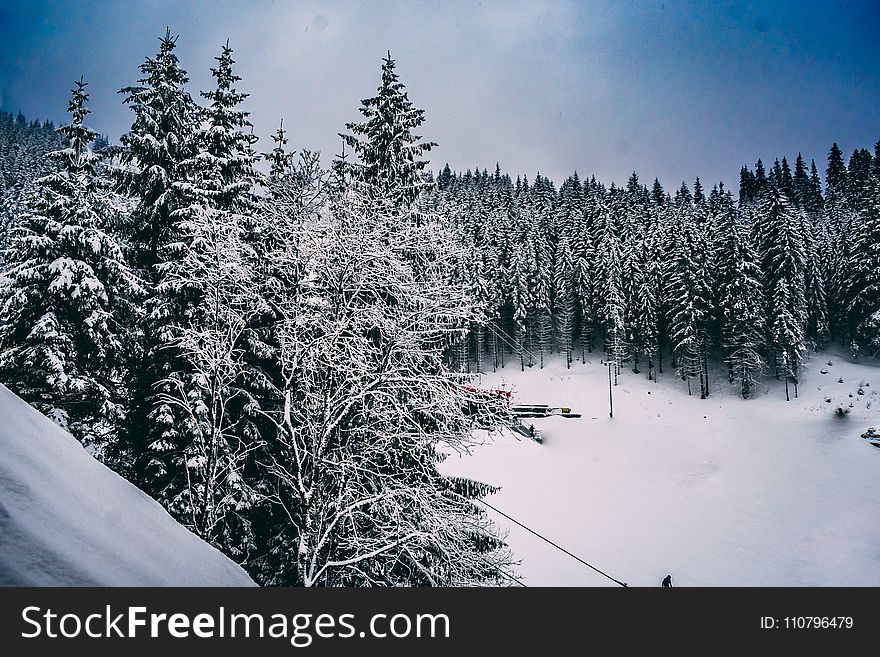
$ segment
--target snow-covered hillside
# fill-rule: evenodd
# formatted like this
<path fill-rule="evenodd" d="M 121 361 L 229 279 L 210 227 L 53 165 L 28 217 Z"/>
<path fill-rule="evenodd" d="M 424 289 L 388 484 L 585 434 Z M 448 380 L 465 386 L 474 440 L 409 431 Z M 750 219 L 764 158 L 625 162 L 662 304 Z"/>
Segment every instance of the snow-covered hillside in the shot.
<path fill-rule="evenodd" d="M 677 586 L 733 586 L 880 585 L 880 451 L 859 437 L 868 426 L 880 426 L 880 367 L 848 362 L 839 355 L 818 354 L 808 363 L 798 398 L 786 403 L 781 382 L 760 389 L 757 398 L 745 402 L 717 375 L 710 399 L 687 396 L 685 384 L 668 373 L 657 384 L 624 368 L 614 392 L 614 419 L 608 417 L 608 373 L 597 354 L 586 365 L 576 362 L 567 371 L 560 358 L 543 370 L 510 368 L 483 377 L 481 386 L 514 388 L 516 400 L 570 407 L 584 416 L 580 419 L 550 418 L 533 420 L 535 427 L 543 432 L 543 446 L 507 432 L 465 456 L 448 458 L 444 471 L 472 477 L 503 487 L 486 501 L 631 586 L 657 586 L 668 572 Z M 520 572 L 526 585 L 614 585 L 505 519 L 493 514 L 501 526 L 509 529 L 509 544 L 522 563 Z M 834 418 L 834 408 L 853 406 L 845 419 Z"/>
<path fill-rule="evenodd" d="M 177 523 L 155 501 L 88 455 L 76 440 L 0 385 L 0 585 L 195 586 L 253 586 L 253 582 L 240 567 Z"/>

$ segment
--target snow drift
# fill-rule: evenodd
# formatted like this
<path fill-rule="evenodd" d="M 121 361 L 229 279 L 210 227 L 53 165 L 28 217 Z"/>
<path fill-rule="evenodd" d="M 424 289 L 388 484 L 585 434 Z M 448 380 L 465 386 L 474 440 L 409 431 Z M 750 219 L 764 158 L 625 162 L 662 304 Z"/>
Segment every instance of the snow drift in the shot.
<path fill-rule="evenodd" d="M 0 384 L 0 585 L 69 586 L 250 586 L 255 585 L 244 570 L 172 519 L 157 502 L 90 456 L 76 440 Z"/>

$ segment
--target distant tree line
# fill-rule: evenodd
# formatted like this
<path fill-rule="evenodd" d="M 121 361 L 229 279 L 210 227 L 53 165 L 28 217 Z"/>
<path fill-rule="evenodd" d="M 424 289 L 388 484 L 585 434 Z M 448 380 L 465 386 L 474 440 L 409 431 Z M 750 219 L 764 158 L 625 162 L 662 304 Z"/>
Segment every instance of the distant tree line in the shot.
<path fill-rule="evenodd" d="M 880 350 L 880 141 L 873 152 L 862 148 L 852 152 L 848 165 L 836 143 L 829 152 L 824 189 L 814 161 L 808 166 L 799 153 L 793 171 L 785 157 L 767 171 L 760 159 L 754 168 L 742 167 L 738 199 L 720 183 L 707 192 L 699 179 L 669 194 L 656 178 L 649 189 L 634 172 L 625 186 L 605 185 L 593 178 L 584 181 L 575 173 L 558 186 L 539 174 L 532 180 L 486 169 L 455 173 L 446 165 L 421 203 L 426 210 L 448 216 L 465 248 L 458 275 L 482 314 L 467 338 L 454 348 L 453 359 L 461 370 L 503 367 L 505 354 L 514 354 L 519 367 L 543 363 L 548 352 L 559 351 L 568 363 L 598 348 L 619 368 L 624 362 L 655 380 L 666 368 L 698 388 L 702 398 L 710 394 L 709 363 L 713 360 L 726 362 L 729 381 L 747 398 L 765 372 L 786 381 L 786 395 L 795 394 L 806 353 L 836 340 L 856 354 Z"/>

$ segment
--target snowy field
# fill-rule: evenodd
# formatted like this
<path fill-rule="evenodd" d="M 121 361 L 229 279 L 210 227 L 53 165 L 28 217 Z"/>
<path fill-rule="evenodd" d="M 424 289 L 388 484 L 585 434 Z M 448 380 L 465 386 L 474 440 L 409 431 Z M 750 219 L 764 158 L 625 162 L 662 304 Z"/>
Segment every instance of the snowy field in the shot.
<path fill-rule="evenodd" d="M 520 372 L 518 364 L 482 377 L 482 387 L 514 389 L 514 401 L 566 406 L 584 415 L 578 419 L 555 417 L 531 420 L 544 436 L 543 446 L 507 431 L 461 457 L 453 455 L 443 464 L 444 471 L 499 485 L 502 489 L 486 501 L 630 586 L 657 586 L 668 572 L 677 586 L 880 586 L 880 451 L 859 437 L 868 426 L 880 426 L 880 366 L 848 362 L 839 353 L 820 353 L 808 361 L 798 398 L 786 404 L 782 382 L 768 382 L 751 401 L 741 400 L 718 371 L 710 398 L 688 397 L 686 385 L 667 371 L 656 384 L 624 367 L 614 392 L 614 419 L 608 417 L 608 374 L 597 353 L 566 370 L 563 359 L 553 359 L 548 367 Z M 615 585 L 502 517 L 493 513 L 521 564 L 519 572 L 526 585 L 567 586 Z M 845 419 L 834 418 L 834 407 L 853 405 Z"/>
<path fill-rule="evenodd" d="M 76 440 L 0 385 L 0 586 L 254 586 L 244 570 L 173 520 L 157 502 L 91 457 Z"/>

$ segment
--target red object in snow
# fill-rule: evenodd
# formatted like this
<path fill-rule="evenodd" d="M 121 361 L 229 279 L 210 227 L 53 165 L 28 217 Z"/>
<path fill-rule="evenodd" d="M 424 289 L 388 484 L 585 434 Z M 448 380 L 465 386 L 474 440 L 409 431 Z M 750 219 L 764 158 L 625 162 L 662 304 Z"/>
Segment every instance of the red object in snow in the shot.
<path fill-rule="evenodd" d="M 511 391 L 494 389 L 484 389 L 468 386 L 462 386 L 462 389 L 472 392 L 480 394 L 492 394 L 509 398 L 511 397 L 512 393 Z"/>

